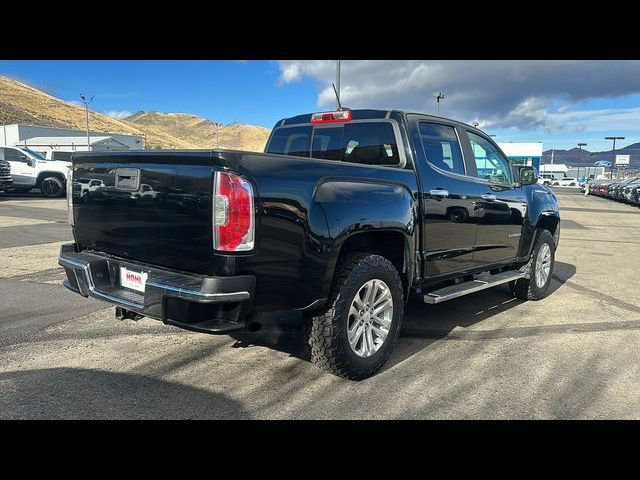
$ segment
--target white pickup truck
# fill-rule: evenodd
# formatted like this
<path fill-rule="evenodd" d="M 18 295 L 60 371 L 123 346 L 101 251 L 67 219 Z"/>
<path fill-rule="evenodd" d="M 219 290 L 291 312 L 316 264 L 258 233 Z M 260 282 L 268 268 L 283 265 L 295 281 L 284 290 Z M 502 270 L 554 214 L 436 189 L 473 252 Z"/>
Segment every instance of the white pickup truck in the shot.
<path fill-rule="evenodd" d="M 52 198 L 64 196 L 65 190 L 67 173 L 71 162 L 48 160 L 42 153 L 33 151 L 27 147 L 0 146 L 0 160 L 5 160 L 10 164 L 13 183 L 13 192 L 25 192 L 38 187 L 44 196 Z"/>

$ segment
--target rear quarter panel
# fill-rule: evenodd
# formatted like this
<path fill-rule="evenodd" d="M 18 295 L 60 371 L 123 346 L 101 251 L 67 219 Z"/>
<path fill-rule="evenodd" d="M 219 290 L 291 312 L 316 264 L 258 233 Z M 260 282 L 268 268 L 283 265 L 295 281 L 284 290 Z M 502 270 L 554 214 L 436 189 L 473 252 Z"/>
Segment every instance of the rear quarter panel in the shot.
<path fill-rule="evenodd" d="M 308 307 L 313 301 L 328 297 L 333 271 L 341 246 L 350 235 L 373 229 L 396 230 L 403 233 L 409 242 L 415 241 L 415 202 L 417 186 L 413 170 L 352 164 L 347 163 L 276 155 L 222 152 L 219 161 L 230 169 L 244 175 L 255 183 L 257 203 L 256 251 L 249 255 L 217 255 L 217 270 L 256 275 L 257 280 L 254 307 L 261 310 Z M 412 242 L 411 251 L 415 252 L 415 246 Z"/>

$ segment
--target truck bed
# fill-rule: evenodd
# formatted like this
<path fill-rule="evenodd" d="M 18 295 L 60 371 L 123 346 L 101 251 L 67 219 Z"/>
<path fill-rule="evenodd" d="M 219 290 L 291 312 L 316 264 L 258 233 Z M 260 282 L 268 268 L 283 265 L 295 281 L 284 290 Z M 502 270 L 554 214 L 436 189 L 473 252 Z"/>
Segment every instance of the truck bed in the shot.
<path fill-rule="evenodd" d="M 380 222 L 395 209 L 399 230 L 414 222 L 406 216 L 410 210 L 399 198 L 410 197 L 417 187 L 414 171 L 288 156 L 224 150 L 184 151 L 158 151 L 77 153 L 74 157 L 74 179 L 99 180 L 105 185 L 83 195 L 74 187 L 75 238 L 79 249 L 98 252 L 159 267 L 209 276 L 256 275 L 261 279 L 256 288 L 256 301 L 266 309 L 275 305 L 300 308 L 327 288 L 326 267 L 331 255 L 330 248 L 342 225 L 346 226 L 361 219 L 362 228 L 380 227 Z M 230 170 L 245 177 L 254 185 L 256 221 L 256 246 L 251 252 L 225 254 L 213 250 L 211 202 L 213 170 Z M 128 190 L 115 187 L 116 175 L 140 172 L 140 179 Z M 388 204 L 380 203 L 380 195 L 372 196 L 371 192 L 387 192 Z M 350 199 L 354 200 L 354 211 L 348 205 Z M 300 277 L 309 278 L 308 282 L 300 283 Z M 317 198 L 319 188 L 322 184 L 321 198 Z M 389 195 L 399 191 L 399 196 Z"/>

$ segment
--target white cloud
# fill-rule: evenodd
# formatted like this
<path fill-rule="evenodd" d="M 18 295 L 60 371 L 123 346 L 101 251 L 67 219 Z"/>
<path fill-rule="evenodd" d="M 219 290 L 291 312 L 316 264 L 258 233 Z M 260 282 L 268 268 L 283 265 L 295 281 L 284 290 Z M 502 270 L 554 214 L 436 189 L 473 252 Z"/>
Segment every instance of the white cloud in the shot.
<path fill-rule="evenodd" d="M 105 111 L 104 114 L 110 117 L 118 119 L 122 119 L 128 117 L 132 115 L 132 112 L 125 110 L 113 110 L 109 111 Z"/>
<path fill-rule="evenodd" d="M 588 111 L 576 112 L 575 106 L 590 99 L 619 97 L 640 92 L 640 61 L 380 61 L 354 61 L 342 60 L 341 65 L 341 98 L 343 105 L 353 108 L 396 108 L 435 114 L 436 107 L 433 91 L 445 91 L 445 98 L 441 104 L 441 114 L 468 122 L 477 119 L 481 127 L 554 130 L 559 131 L 573 128 L 577 131 L 592 128 Z M 334 60 L 315 61 L 279 61 L 281 83 L 287 84 L 299 81 L 306 77 L 315 81 L 318 87 L 317 108 L 330 108 L 336 103 L 331 83 L 335 82 L 336 66 Z M 635 119 L 635 114 L 621 110 L 613 110 L 606 114 L 596 111 L 595 123 L 608 125 L 619 122 L 613 114 L 617 112 L 624 118 L 629 115 Z"/>
<path fill-rule="evenodd" d="M 282 69 L 281 74 L 281 81 L 286 84 L 295 82 L 301 79 L 300 67 L 296 64 L 291 64 Z"/>
<path fill-rule="evenodd" d="M 640 132 L 640 107 L 631 107 L 629 108 L 607 109 L 595 109 L 565 112 L 557 112 L 549 115 L 550 121 L 557 126 L 565 126 L 566 129 L 575 131 L 598 132 L 609 130 L 628 131 L 636 131 Z"/>

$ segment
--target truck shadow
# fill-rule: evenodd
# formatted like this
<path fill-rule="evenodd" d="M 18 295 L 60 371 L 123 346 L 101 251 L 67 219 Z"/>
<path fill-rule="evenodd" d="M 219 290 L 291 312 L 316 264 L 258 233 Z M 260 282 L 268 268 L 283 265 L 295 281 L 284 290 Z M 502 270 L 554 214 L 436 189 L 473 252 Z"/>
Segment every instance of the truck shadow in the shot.
<path fill-rule="evenodd" d="M 509 310 L 525 302 L 512 296 L 507 286 L 503 285 L 434 305 L 423 304 L 415 295 L 406 306 L 403 325 L 396 347 L 385 369 L 389 368 L 405 360 L 434 342 L 447 336 L 455 329 L 468 328 L 501 313 Z M 242 332 L 230 334 L 236 341 L 233 348 L 247 348 L 257 346 L 273 348 L 309 362 L 309 357 L 304 340 L 302 314 L 298 312 L 275 312 L 263 316 L 263 328 L 257 332 Z M 556 261 L 550 292 L 551 296 L 576 273 L 576 266 Z"/>
<path fill-rule="evenodd" d="M 249 415 L 238 402 L 222 394 L 142 375 L 73 368 L 51 368 L 0 373 L 0 419 L 220 419 L 247 419 Z"/>
<path fill-rule="evenodd" d="M 0 201 L 11 200 L 58 200 L 64 197 L 56 198 L 48 198 L 42 195 L 39 189 L 32 189 L 31 191 L 23 193 L 11 192 L 12 191 L 0 193 Z"/>

